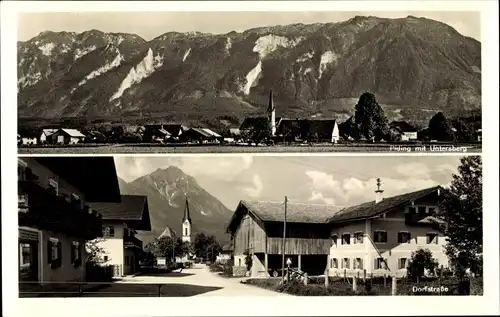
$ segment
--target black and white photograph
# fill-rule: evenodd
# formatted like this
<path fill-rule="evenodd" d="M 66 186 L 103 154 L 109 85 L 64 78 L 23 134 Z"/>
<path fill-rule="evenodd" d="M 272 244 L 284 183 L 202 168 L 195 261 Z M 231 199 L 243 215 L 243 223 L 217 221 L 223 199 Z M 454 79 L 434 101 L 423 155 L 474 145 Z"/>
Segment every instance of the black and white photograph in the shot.
<path fill-rule="evenodd" d="M 22 157 L 18 158 L 19 192 L 19 297 L 126 297 L 247 296 L 464 295 L 483 295 L 483 208 L 482 161 L 480 156 L 394 157 L 276 157 L 270 156 L 192 157 Z"/>
<path fill-rule="evenodd" d="M 375 11 L 357 12 L 193 12 L 48 12 L 21 13 L 18 18 L 17 66 L 18 126 L 18 149 L 21 154 L 148 153 L 317 152 L 480 152 L 482 142 L 481 29 L 479 12 L 422 11 L 418 12 Z"/>

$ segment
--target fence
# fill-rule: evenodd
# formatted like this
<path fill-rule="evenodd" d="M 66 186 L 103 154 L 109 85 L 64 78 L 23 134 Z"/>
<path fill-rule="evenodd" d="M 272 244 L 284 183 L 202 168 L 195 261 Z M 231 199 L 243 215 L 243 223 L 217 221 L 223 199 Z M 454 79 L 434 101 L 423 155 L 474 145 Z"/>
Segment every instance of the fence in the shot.
<path fill-rule="evenodd" d="M 324 284 L 324 288 L 338 294 L 345 293 L 347 294 L 352 293 L 360 295 L 465 295 L 471 295 L 471 282 L 477 282 L 481 290 L 472 295 L 478 295 L 482 294 L 482 279 L 472 280 L 468 278 L 461 279 L 436 277 L 434 278 L 424 278 L 419 281 L 413 281 L 406 278 L 393 275 L 374 276 L 372 273 L 368 274 L 365 269 L 361 278 L 359 274 L 352 276 L 348 276 L 344 270 L 344 277 L 330 277 L 326 269 L 324 277 L 309 277 L 307 273 L 290 270 L 287 274 L 285 281 L 301 281 L 305 286 L 312 285 L 316 286 Z"/>
<path fill-rule="evenodd" d="M 117 283 L 113 282 L 24 282 L 19 282 L 19 297 L 95 297 L 161 297 L 165 295 L 162 288 L 165 284 L 147 284 L 125 283 Z"/>

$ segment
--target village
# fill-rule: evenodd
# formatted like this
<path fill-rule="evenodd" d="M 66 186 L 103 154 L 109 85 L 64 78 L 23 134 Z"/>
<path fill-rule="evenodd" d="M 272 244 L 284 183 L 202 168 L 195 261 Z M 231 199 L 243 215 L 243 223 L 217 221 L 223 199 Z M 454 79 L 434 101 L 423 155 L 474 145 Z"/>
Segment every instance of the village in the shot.
<path fill-rule="evenodd" d="M 225 126 L 218 129 L 199 126 L 192 127 L 179 123 L 163 123 L 144 125 L 107 125 L 83 130 L 72 127 L 25 129 L 18 132 L 18 145 L 22 147 L 60 147 L 81 145 L 134 144 L 175 146 L 214 145 L 262 145 L 321 144 L 332 145 L 339 144 L 354 145 L 358 143 L 418 144 L 431 142 L 479 144 L 483 138 L 479 119 L 473 117 L 449 120 L 439 111 L 429 122 L 429 126 L 420 129 L 405 121 L 386 122 L 388 118 L 382 119 L 373 117 L 380 107 L 376 102 L 375 97 L 371 92 L 363 94 L 358 105 L 367 109 L 362 117 L 353 117 L 342 123 L 333 117 L 297 118 L 277 117 L 271 89 L 267 109 L 265 115 L 244 118 L 240 126 Z M 375 122 L 373 126 L 367 123 L 371 121 Z"/>
<path fill-rule="evenodd" d="M 373 185 L 373 200 L 343 208 L 322 204 L 291 203 L 286 196 L 282 202 L 240 200 L 225 228 L 231 242 L 222 246 L 210 232 L 193 234 L 189 197 L 185 195 L 181 234 L 172 233 L 160 236 L 146 245 L 136 236 L 139 231 L 152 231 L 147 195 L 121 195 L 113 157 L 20 157 L 18 161 L 19 245 L 19 291 L 21 297 L 110 296 L 189 296 L 205 294 L 221 295 L 233 292 L 242 295 L 262 294 L 319 295 L 412 295 L 412 288 L 446 286 L 439 295 L 468 294 L 477 292 L 477 283 L 482 284 L 482 256 L 463 251 L 458 258 L 450 259 L 448 234 L 457 234 L 461 227 L 450 214 L 482 210 L 482 201 L 473 201 L 477 209 L 456 209 L 461 195 L 439 185 L 397 195 L 385 195 L 382 178 Z M 469 192 L 481 190 L 481 157 L 469 156 L 461 159 L 462 172 L 467 165 L 474 175 L 458 175 L 455 182 L 468 178 Z M 478 228 L 468 229 L 482 231 L 481 222 Z"/>

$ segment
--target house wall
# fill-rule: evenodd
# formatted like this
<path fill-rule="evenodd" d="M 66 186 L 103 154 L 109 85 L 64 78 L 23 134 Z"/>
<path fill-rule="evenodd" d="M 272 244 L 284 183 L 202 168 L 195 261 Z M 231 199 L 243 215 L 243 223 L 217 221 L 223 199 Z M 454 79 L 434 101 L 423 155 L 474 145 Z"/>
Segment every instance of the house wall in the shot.
<path fill-rule="evenodd" d="M 104 265 L 115 265 L 119 266 L 121 272 L 125 273 L 124 260 L 125 253 L 124 244 L 124 230 L 125 226 L 123 223 L 108 221 L 103 221 L 103 227 L 112 226 L 114 227 L 114 237 L 104 238 L 99 238 L 95 240 L 98 246 L 104 250 L 103 257 L 107 256 L 108 260 L 102 264 Z"/>
<path fill-rule="evenodd" d="M 440 266 L 448 267 L 448 260 L 443 251 L 443 247 L 446 242 L 446 237 L 441 233 L 434 229 L 429 225 L 406 225 L 404 215 L 405 210 L 409 206 L 387 213 L 384 217 L 371 220 L 362 221 L 340 225 L 332 229 L 332 235 L 338 234 L 338 244 L 332 244 L 328 261 L 329 275 L 344 275 L 344 269 L 346 274 L 351 276 L 360 274 L 362 276 L 364 268 L 368 274 L 381 275 L 393 275 L 402 276 L 406 275 L 406 268 L 399 268 L 399 258 L 405 258 L 407 262 L 411 257 L 411 253 L 420 248 L 429 249 Z M 373 239 L 375 230 L 381 230 L 387 232 L 387 243 L 375 243 Z M 398 243 L 398 232 L 408 232 L 412 235 L 409 243 Z M 438 233 L 437 244 L 427 244 L 426 233 Z M 385 259 L 387 264 L 387 269 L 376 269 L 376 259 L 380 257 Z M 363 231 L 363 243 L 354 243 L 353 233 L 356 231 Z M 341 245 L 341 235 L 348 232 L 351 233 L 350 245 Z M 438 208 L 434 201 L 420 201 L 415 206 L 429 206 Z M 358 269 L 354 269 L 354 262 L 356 258 L 362 259 L 362 266 Z M 342 267 L 342 259 L 346 257 L 349 261 L 349 268 Z M 332 259 L 337 259 L 337 267 L 332 266 Z"/>
<path fill-rule="evenodd" d="M 127 248 L 128 249 L 124 249 L 123 254 L 124 252 L 124 258 L 123 271 L 125 275 L 135 273 L 135 272 L 137 268 L 134 268 L 134 264 L 133 264 L 136 258 L 136 256 L 135 252 L 131 249 Z M 128 261 L 127 262 L 126 257 L 128 257 Z"/>
<path fill-rule="evenodd" d="M 24 137 L 22 139 L 22 144 L 29 145 L 29 144 L 34 145 L 38 144 L 37 143 L 37 139 L 36 138 L 32 138 Z"/>
<path fill-rule="evenodd" d="M 402 135 L 402 140 L 417 140 L 418 137 L 417 136 L 418 132 L 404 132 Z"/>
<path fill-rule="evenodd" d="M 39 230 L 39 237 L 38 249 L 39 259 L 39 281 L 44 282 L 73 281 L 84 281 L 85 277 L 85 256 L 84 240 L 59 233 L 55 233 L 43 230 Z M 48 256 L 47 249 L 50 238 L 56 238 L 61 244 L 61 258 L 62 266 L 55 268 L 51 267 Z M 71 261 L 71 251 L 73 242 L 78 242 L 81 246 L 81 255 L 82 264 L 78 267 L 75 268 Z"/>
<path fill-rule="evenodd" d="M 331 141 L 332 143 L 336 143 L 338 142 L 340 137 L 339 132 L 338 124 L 335 121 L 334 127 L 332 133 Z"/>
<path fill-rule="evenodd" d="M 266 252 L 266 245 L 267 239 L 266 234 L 262 227 L 250 216 L 247 213 L 243 218 L 234 236 L 234 252 L 235 256 L 239 255 L 243 255 L 246 250 L 252 253 Z"/>
<path fill-rule="evenodd" d="M 72 144 L 76 144 L 80 142 L 81 140 L 81 138 L 75 137 L 69 137 L 69 143 Z"/>
<path fill-rule="evenodd" d="M 306 238 L 295 238 L 291 237 L 285 239 L 285 254 L 290 255 L 296 255 L 301 254 L 305 255 L 320 254 L 328 254 L 330 249 L 331 243 L 330 239 Z M 269 254 L 283 254 L 283 238 L 273 237 L 267 237 L 267 247 L 266 252 Z"/>

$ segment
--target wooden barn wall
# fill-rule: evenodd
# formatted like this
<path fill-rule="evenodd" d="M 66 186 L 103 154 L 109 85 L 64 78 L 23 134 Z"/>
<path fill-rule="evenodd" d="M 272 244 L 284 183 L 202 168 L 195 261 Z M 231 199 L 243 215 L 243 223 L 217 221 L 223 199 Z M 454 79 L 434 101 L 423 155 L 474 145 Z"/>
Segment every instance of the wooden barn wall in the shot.
<path fill-rule="evenodd" d="M 328 225 L 324 224 L 293 223 L 287 223 L 286 228 L 286 236 L 292 238 L 299 238 L 328 239 L 330 230 Z M 265 224 L 265 229 L 269 237 L 283 237 L 283 222 L 269 222 Z"/>
<path fill-rule="evenodd" d="M 331 239 L 300 238 L 286 238 L 285 244 L 285 254 L 290 255 L 296 255 L 300 254 L 305 255 L 309 255 L 328 254 L 331 246 Z M 283 244 L 283 238 L 271 237 L 267 237 L 267 254 L 282 254 Z"/>
<path fill-rule="evenodd" d="M 265 252 L 266 248 L 266 235 L 264 230 L 250 216 L 246 215 L 243 218 L 234 236 L 234 254 L 236 255 L 243 254 L 247 249 L 250 252 L 258 253 L 259 252 Z"/>

